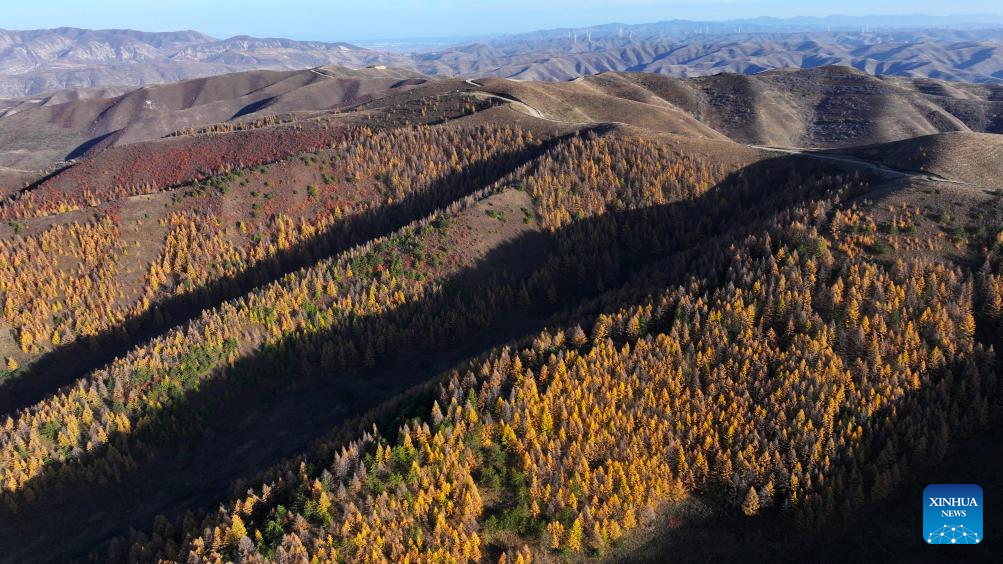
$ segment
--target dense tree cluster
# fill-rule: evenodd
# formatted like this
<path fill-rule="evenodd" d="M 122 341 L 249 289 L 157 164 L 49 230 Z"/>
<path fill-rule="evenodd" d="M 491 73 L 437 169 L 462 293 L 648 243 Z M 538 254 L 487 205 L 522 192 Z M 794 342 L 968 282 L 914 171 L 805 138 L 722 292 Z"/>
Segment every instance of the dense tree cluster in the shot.
<path fill-rule="evenodd" d="M 102 557 L 114 561 L 464 561 L 498 557 L 519 563 L 557 555 L 603 555 L 665 505 L 697 493 L 737 513 L 783 512 L 807 527 L 837 524 L 865 504 L 886 497 L 918 461 L 941 457 L 953 436 L 986 424 L 999 398 L 995 356 L 1003 307 L 1000 226 L 987 228 L 976 246 L 981 271 L 951 261 L 915 235 L 923 215 L 909 206 L 884 210 L 855 202 L 870 179 L 843 169 L 766 163 L 734 171 L 679 154 L 659 142 L 616 135 L 572 135 L 526 164 L 515 155 L 540 147 L 530 134 L 515 130 L 414 127 L 375 133 L 368 130 L 329 150 L 298 157 L 323 179 L 299 198 L 254 201 L 256 215 L 233 224 L 217 214 L 224 189 L 241 185 L 242 175 L 191 187 L 191 203 L 161 217 L 164 243 L 146 271 L 139 308 L 249 269 L 364 215 L 411 203 L 417 193 L 436 192 L 435 211 L 390 234 L 296 270 L 165 332 L 39 403 L 6 418 L 0 436 L 0 491 L 10 509 L 21 510 L 66 484 L 112 481 L 135 466 L 149 437 L 182 433 L 195 423 L 170 408 L 204 385 L 248 375 L 236 367 L 254 357 L 255 376 L 335 378 L 405 348 L 439 349 L 518 306 L 556 314 L 548 328 L 469 360 L 443 377 L 423 415 L 391 428 L 366 427 L 346 441 L 336 428 L 322 445 L 269 471 L 267 477 L 213 513 L 155 520 L 152 529 L 115 542 Z M 527 192 L 535 207 L 514 221 L 539 222 L 549 242 L 524 278 L 494 277 L 467 289 L 461 277 L 475 264 L 458 249 L 468 236 L 463 211 L 514 188 Z M 64 255 L 114 269 L 128 250 L 114 216 L 14 240 L 0 248 L 0 266 L 12 273 L 57 244 Z M 60 278 L 56 254 L 32 276 L 42 288 L 11 298 L 6 284 L 4 319 L 45 335 L 60 321 L 84 319 L 88 301 L 35 315 L 33 303 L 58 299 L 54 280 L 84 278 L 106 309 L 122 293 L 92 267 Z M 346 184 L 381 196 L 368 206 L 344 197 Z M 60 330 L 60 340 L 77 333 L 72 324 Z"/>
<path fill-rule="evenodd" d="M 330 461 L 308 473 L 305 465 L 241 499 L 229 511 L 165 544 L 136 540 L 133 556 L 200 557 L 280 557 L 294 550 L 310 557 L 378 561 L 429 557 L 434 553 L 461 560 L 477 556 L 475 535 L 505 528 L 548 550 L 602 553 L 660 505 L 698 490 L 751 515 L 769 507 L 791 512 L 809 526 L 851 517 L 862 504 L 885 497 L 916 460 L 943 455 L 952 433 L 985 423 L 998 392 L 992 353 L 976 343 L 971 279 L 955 266 L 920 259 L 883 265 L 867 255 L 831 254 L 826 216 L 806 206 L 785 224 L 744 239 L 714 285 L 695 277 L 688 284 L 663 290 L 648 301 L 598 315 L 587 332 L 580 325 L 541 333 L 523 349 L 503 348 L 449 377 L 427 419 L 404 425 L 390 443 L 371 433 L 339 449 L 332 444 Z M 244 543 L 232 533 L 236 521 L 250 540 Z M 437 507 L 427 488 L 445 489 Z M 484 491 L 494 491 L 497 501 L 484 507 Z"/>
<path fill-rule="evenodd" d="M 29 490 L 39 490 L 47 479 L 62 479 L 65 472 L 45 474 L 46 460 L 51 466 L 107 446 L 106 456 L 82 472 L 87 479 L 107 479 L 119 471 L 116 464 L 130 465 L 123 437 L 152 419 L 149 415 L 238 359 L 237 353 L 278 345 L 292 336 L 322 331 L 343 334 L 343 339 L 318 344 L 317 361 L 329 369 L 359 362 L 370 363 L 376 355 L 421 331 L 426 341 L 445 338 L 421 329 L 428 319 L 412 312 L 400 320 L 381 314 L 440 290 L 433 275 L 441 265 L 442 275 L 462 265 L 442 263 L 434 249 L 445 246 L 446 226 L 436 227 L 427 219 L 386 240 L 377 240 L 337 258 L 319 261 L 308 269 L 206 313 L 191 323 L 169 332 L 21 414 L 7 422 L 8 435 L 2 439 L 3 491 L 15 493 L 35 479 Z M 147 287 L 159 292 L 168 277 L 183 288 L 203 283 L 213 272 L 207 265 L 239 264 L 247 260 L 215 232 L 218 222 L 172 214 L 165 250 L 151 268 Z M 440 335 L 461 330 L 479 316 L 481 307 L 491 309 L 491 302 L 511 294 L 483 295 L 484 301 L 456 314 L 460 319 Z M 490 136 L 517 142 L 520 134 L 484 131 L 483 152 L 493 147 Z M 361 333 L 358 320 L 377 315 L 385 327 L 373 326 Z M 442 146 L 453 152 L 455 133 L 446 132 Z M 483 158 L 491 153 L 469 151 L 467 159 Z M 277 239 L 285 232 L 280 224 Z M 419 190 L 421 179 L 411 185 Z"/>
<path fill-rule="evenodd" d="M 526 181 L 526 190 L 537 200 L 539 213 L 546 228 L 552 229 L 608 211 L 656 206 L 700 195 L 724 177 L 723 167 L 709 164 L 675 152 L 662 143 L 642 138 L 604 137 L 589 135 L 573 138 L 552 151 L 538 163 Z"/>
<path fill-rule="evenodd" d="M 110 217 L 105 215 L 89 222 L 56 225 L 33 237 L 0 240 L 0 294 L 3 298 L 3 320 L 14 331 L 21 352 L 32 353 L 50 344 L 55 347 L 77 335 L 93 335 L 106 327 L 122 322 L 125 314 L 114 306 L 121 298 L 121 288 L 115 283 L 127 249 L 121 237 L 120 225 Z"/>

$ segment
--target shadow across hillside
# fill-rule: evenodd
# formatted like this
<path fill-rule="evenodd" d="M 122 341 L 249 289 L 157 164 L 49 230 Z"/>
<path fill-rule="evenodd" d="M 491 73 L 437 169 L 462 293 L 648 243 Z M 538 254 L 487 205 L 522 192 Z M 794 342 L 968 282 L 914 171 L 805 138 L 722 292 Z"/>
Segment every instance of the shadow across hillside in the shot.
<path fill-rule="evenodd" d="M 107 445 L 62 464 L 50 464 L 29 486 L 41 496 L 33 502 L 23 500 L 16 516 L 0 506 L 0 542 L 6 549 L 1 559 L 23 562 L 80 556 L 132 528 L 147 528 L 156 514 L 178 517 L 188 510 L 210 511 L 228 497 L 233 483 L 251 483 L 270 467 L 305 450 L 339 426 L 412 387 L 428 383 L 444 370 L 502 344 L 531 336 L 558 319 L 586 318 L 609 300 L 602 296 L 638 296 L 687 280 L 691 262 L 713 260 L 726 267 L 729 257 L 721 248 L 806 198 L 825 196 L 827 183 L 801 189 L 778 189 L 778 176 L 800 185 L 804 178 L 846 170 L 800 157 L 781 157 L 746 167 L 696 199 L 587 218 L 550 233 L 531 233 L 497 248 L 476 265 L 449 278 L 441 292 L 332 330 L 290 337 L 247 356 L 156 411 L 151 409 L 132 433 L 112 436 Z M 323 351 L 325 343 L 365 345 L 359 338 L 382 342 L 371 366 L 352 354 L 343 368 L 324 368 Z M 102 467 L 113 452 L 134 456 L 134 467 L 117 471 L 118 480 L 103 484 L 84 480 L 89 468 Z M 525 257 L 500 276 L 495 261 L 511 261 L 513 256 Z M 704 251 L 719 248 L 710 259 Z M 529 300 L 518 298 L 524 288 Z M 468 280 L 487 280 L 474 286 Z"/>
<path fill-rule="evenodd" d="M 93 149 L 106 142 L 105 141 L 122 134 L 122 130 L 115 130 L 110 132 L 91 138 L 77 146 L 64 157 L 65 160 L 74 160 L 85 156 Z M 47 177 L 35 184 L 40 184 L 51 177 Z"/>
<path fill-rule="evenodd" d="M 998 499 L 1003 493 L 1003 479 L 997 470 L 1003 461 L 1003 447 L 989 437 L 1003 427 L 998 405 L 985 422 L 972 420 L 948 433 L 943 420 L 959 410 L 943 405 L 945 388 L 960 396 L 959 403 L 971 405 L 974 399 L 963 394 L 972 393 L 978 380 L 958 377 L 965 369 L 961 361 L 952 366 L 945 366 L 936 377 L 917 390 L 911 390 L 890 405 L 869 415 L 873 426 L 855 445 L 870 463 L 850 470 L 855 479 L 845 482 L 850 490 L 835 494 L 831 513 L 810 524 L 772 506 L 751 519 L 729 503 L 711 501 L 711 505 L 722 509 L 702 517 L 690 518 L 685 514 L 658 521 L 646 542 L 633 548 L 629 556 L 615 557 L 610 561 L 663 562 L 668 559 L 685 564 L 810 562 L 838 564 L 848 562 L 931 563 L 948 561 L 995 562 L 998 555 L 982 547 L 951 548 L 926 544 L 923 517 L 923 492 L 928 484 L 979 484 L 984 490 L 986 499 Z M 1003 523 L 1000 513 L 990 510 L 984 512 L 984 532 L 998 531 Z M 837 451 L 834 455 L 850 457 L 850 452 Z M 878 487 L 886 492 L 874 497 Z M 840 479 L 829 476 L 830 484 Z M 879 474 L 884 482 L 876 484 Z"/>
<path fill-rule="evenodd" d="M 45 354 L 11 380 L 0 384 L 0 416 L 9 415 L 34 404 L 53 392 L 170 328 L 183 325 L 198 316 L 202 311 L 243 295 L 323 259 L 331 257 L 376 238 L 383 237 L 456 201 L 498 181 L 507 174 L 568 139 L 566 135 L 517 151 L 504 153 L 438 179 L 426 189 L 389 205 L 379 207 L 339 222 L 320 235 L 301 242 L 235 275 L 216 280 L 196 290 L 157 302 L 146 312 L 96 336 L 63 345 Z"/>

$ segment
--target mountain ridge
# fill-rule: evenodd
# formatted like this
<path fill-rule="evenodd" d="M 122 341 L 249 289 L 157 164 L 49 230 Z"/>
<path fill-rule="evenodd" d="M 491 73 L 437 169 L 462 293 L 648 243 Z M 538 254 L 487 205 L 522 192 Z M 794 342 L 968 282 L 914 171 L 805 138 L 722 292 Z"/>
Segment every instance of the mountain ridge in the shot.
<path fill-rule="evenodd" d="M 255 120 L 273 120 L 295 112 L 337 112 L 348 116 L 382 104 L 409 104 L 414 95 L 446 97 L 458 93 L 487 102 L 516 102 L 509 111 L 523 111 L 556 124 L 573 125 L 614 123 L 707 139 L 728 139 L 752 145 L 829 148 L 894 141 L 921 135 L 958 131 L 1003 132 L 1003 86 L 960 84 L 931 79 L 876 77 L 851 67 L 830 66 L 807 69 L 768 70 L 754 76 L 730 73 L 682 79 L 659 74 L 607 72 L 570 81 L 517 81 L 501 78 L 469 80 L 430 77 L 406 69 L 382 68 L 351 69 L 329 66 L 297 71 L 251 71 L 126 90 L 107 89 L 0 103 L 0 166 L 21 169 L 39 169 L 101 148 L 157 139 L 177 131 L 210 127 L 235 129 Z"/>
<path fill-rule="evenodd" d="M 386 56 L 343 42 L 307 42 L 278 38 L 258 38 L 241 35 L 220 40 L 194 31 L 172 32 L 143 32 L 131 30 L 91 30 L 75 28 L 60 28 L 50 30 L 0 31 L 0 98 L 17 98 L 68 89 L 99 87 L 134 87 L 250 70 L 295 70 L 331 64 L 361 68 L 377 62 L 386 62 Z"/>
<path fill-rule="evenodd" d="M 681 77 L 700 76 L 725 72 L 752 74 L 775 68 L 808 68 L 837 64 L 849 66 L 874 74 L 932 78 L 971 83 L 1003 83 L 1003 27 L 988 21 L 982 26 L 911 28 L 787 27 L 773 24 L 759 28 L 737 25 L 698 26 L 702 22 L 639 24 L 628 26 L 609 24 L 580 30 L 564 29 L 491 37 L 423 52 L 408 53 L 373 50 L 342 42 L 302 41 L 239 35 L 220 40 L 195 31 L 153 32 L 67 28 L 21 31 L 0 30 L 0 98 L 22 98 L 68 89 L 103 87 L 126 88 L 252 70 L 298 70 L 332 64 L 356 69 L 376 65 L 407 68 L 426 75 L 442 77 L 492 76 L 515 79 L 560 81 L 608 71 L 649 72 Z"/>

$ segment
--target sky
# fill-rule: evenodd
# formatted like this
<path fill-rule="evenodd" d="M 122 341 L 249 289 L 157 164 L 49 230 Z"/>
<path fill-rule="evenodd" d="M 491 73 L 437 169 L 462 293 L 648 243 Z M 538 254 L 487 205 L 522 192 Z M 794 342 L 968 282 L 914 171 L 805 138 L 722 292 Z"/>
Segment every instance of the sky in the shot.
<path fill-rule="evenodd" d="M 807 0 L 520 0 L 270 0 L 3 0 L 0 4 L 0 29 L 35 29 L 67 26 L 89 28 L 126 28 L 153 31 L 192 29 L 220 38 L 241 34 L 327 41 L 347 41 L 433 37 L 456 37 L 521 32 L 560 27 L 579 27 L 609 23 L 643 23 L 672 19 L 718 20 L 764 16 L 780 17 L 841 15 L 962 14 L 1003 14 L 1003 3 L 999 0 L 880 0 L 811 1 Z"/>

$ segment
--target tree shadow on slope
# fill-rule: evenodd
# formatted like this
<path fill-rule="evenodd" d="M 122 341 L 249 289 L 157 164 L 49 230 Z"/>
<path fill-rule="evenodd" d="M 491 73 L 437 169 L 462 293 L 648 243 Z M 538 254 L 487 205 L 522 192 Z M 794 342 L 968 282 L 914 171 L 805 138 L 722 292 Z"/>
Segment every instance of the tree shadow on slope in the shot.
<path fill-rule="evenodd" d="M 146 528 L 157 513 L 176 518 L 186 510 L 210 510 L 227 497 L 230 484 L 252 482 L 275 463 L 302 451 L 344 423 L 408 389 L 427 382 L 450 367 L 504 343 L 535 334 L 556 318 L 573 319 L 602 308 L 611 287 L 618 297 L 644 294 L 664 284 L 681 284 L 688 276 L 688 261 L 704 259 L 700 250 L 724 235 L 737 237 L 805 198 L 824 196 L 825 186 L 802 190 L 777 190 L 770 180 L 782 175 L 799 180 L 812 174 L 824 175 L 845 169 L 800 157 L 782 157 L 746 167 L 696 199 L 647 208 L 614 212 L 576 222 L 551 233 L 530 233 L 497 248 L 475 266 L 450 278 L 442 292 L 342 328 L 314 334 L 293 336 L 278 344 L 257 351 L 150 415 L 142 430 L 110 437 L 108 445 L 60 465 L 52 464 L 28 485 L 43 493 L 35 502 L 24 502 L 16 515 L 0 507 L 0 544 L 6 548 L 2 558 L 20 562 L 78 557 L 131 528 Z M 327 342 L 349 342 L 359 335 L 385 335 L 391 330 L 400 337 L 366 368 L 361 358 L 341 371 L 322 368 L 321 351 Z M 86 474 L 86 468 L 104 464 L 112 449 L 135 455 L 135 467 L 119 471 L 119 480 L 104 484 L 62 478 Z M 498 276 L 496 260 L 512 261 L 512 256 L 524 256 L 523 262 L 508 265 L 509 276 Z M 603 268 L 600 281 L 589 275 Z M 490 280 L 472 286 L 468 280 Z M 518 298 L 524 290 L 529 301 Z"/>
<path fill-rule="evenodd" d="M 930 430 L 930 447 L 925 450 L 911 451 L 916 445 L 886 434 L 891 422 L 922 419 L 910 407 L 936 405 L 943 396 L 941 387 L 930 385 L 916 391 L 910 391 L 891 406 L 875 412 L 871 417 L 890 422 L 863 437 L 862 442 L 872 450 L 870 460 L 882 460 L 882 446 L 893 440 L 899 446 L 900 459 L 886 460 L 883 475 L 887 477 L 892 465 L 897 468 L 908 463 L 909 470 L 885 497 L 871 498 L 877 472 L 873 467 L 861 468 L 859 485 L 865 490 L 866 500 L 849 510 L 837 508 L 822 524 L 807 525 L 793 516 L 772 508 L 752 518 L 745 517 L 737 507 L 727 506 L 718 500 L 705 499 L 692 506 L 699 508 L 701 515 L 687 514 L 685 509 L 675 518 L 662 516 L 649 531 L 646 540 L 629 555 L 614 556 L 608 561 L 653 562 L 673 561 L 687 564 L 809 562 L 838 564 L 847 562 L 930 563 L 947 561 L 998 562 L 998 556 L 983 547 L 950 548 L 927 545 L 923 521 L 924 489 L 929 484 L 978 484 L 984 489 L 986 499 L 998 499 L 1003 493 L 1003 479 L 998 470 L 1003 460 L 1003 447 L 991 436 L 1003 427 L 997 404 L 986 423 L 971 423 L 951 434 L 944 434 L 940 429 Z M 984 530 L 988 535 L 1003 528 L 1003 519 L 998 511 L 984 511 Z M 852 496 L 849 492 L 835 500 L 837 506 L 847 502 Z M 954 387 L 966 386 L 957 378 Z M 933 417 L 931 427 L 937 427 L 937 417 Z"/>
<path fill-rule="evenodd" d="M 851 562 L 997 562 L 997 555 L 980 546 L 962 549 L 931 546 L 924 542 L 923 492 L 929 484 L 980 484 L 988 500 L 1003 497 L 1003 477 L 998 470 L 1003 462 L 1003 446 L 992 437 L 1003 428 L 1003 380 L 998 358 L 990 353 L 1000 350 L 1002 335 L 995 331 L 995 323 L 976 307 L 975 351 L 971 352 L 971 366 L 963 357 L 936 371 L 927 383 L 869 416 L 875 422 L 857 444 L 866 454 L 867 466 L 852 468 L 856 479 L 844 480 L 852 487 L 860 487 L 860 494 L 847 491 L 835 497 L 829 513 L 817 511 L 812 522 L 770 507 L 752 519 L 743 515 L 740 509 L 708 492 L 698 492 L 698 498 L 665 513 L 630 545 L 606 558 L 609 562 L 753 563 L 798 562 L 838 563 Z M 1003 531 L 1003 513 L 984 510 L 984 532 Z M 977 262 L 963 256 L 955 262 L 972 268 Z"/>
<path fill-rule="evenodd" d="M 538 157 L 568 137 L 559 137 L 537 146 L 503 154 L 441 178 L 422 191 L 411 195 L 395 203 L 377 208 L 338 223 L 323 233 L 301 242 L 234 275 L 218 279 L 190 292 L 158 301 L 147 311 L 93 337 L 81 339 L 56 348 L 45 354 L 11 380 L 0 384 L 0 416 L 9 415 L 35 404 L 48 395 L 162 332 L 189 322 L 202 312 L 280 279 L 285 275 L 379 237 L 390 234 L 406 225 L 494 183 L 513 170 Z"/>

